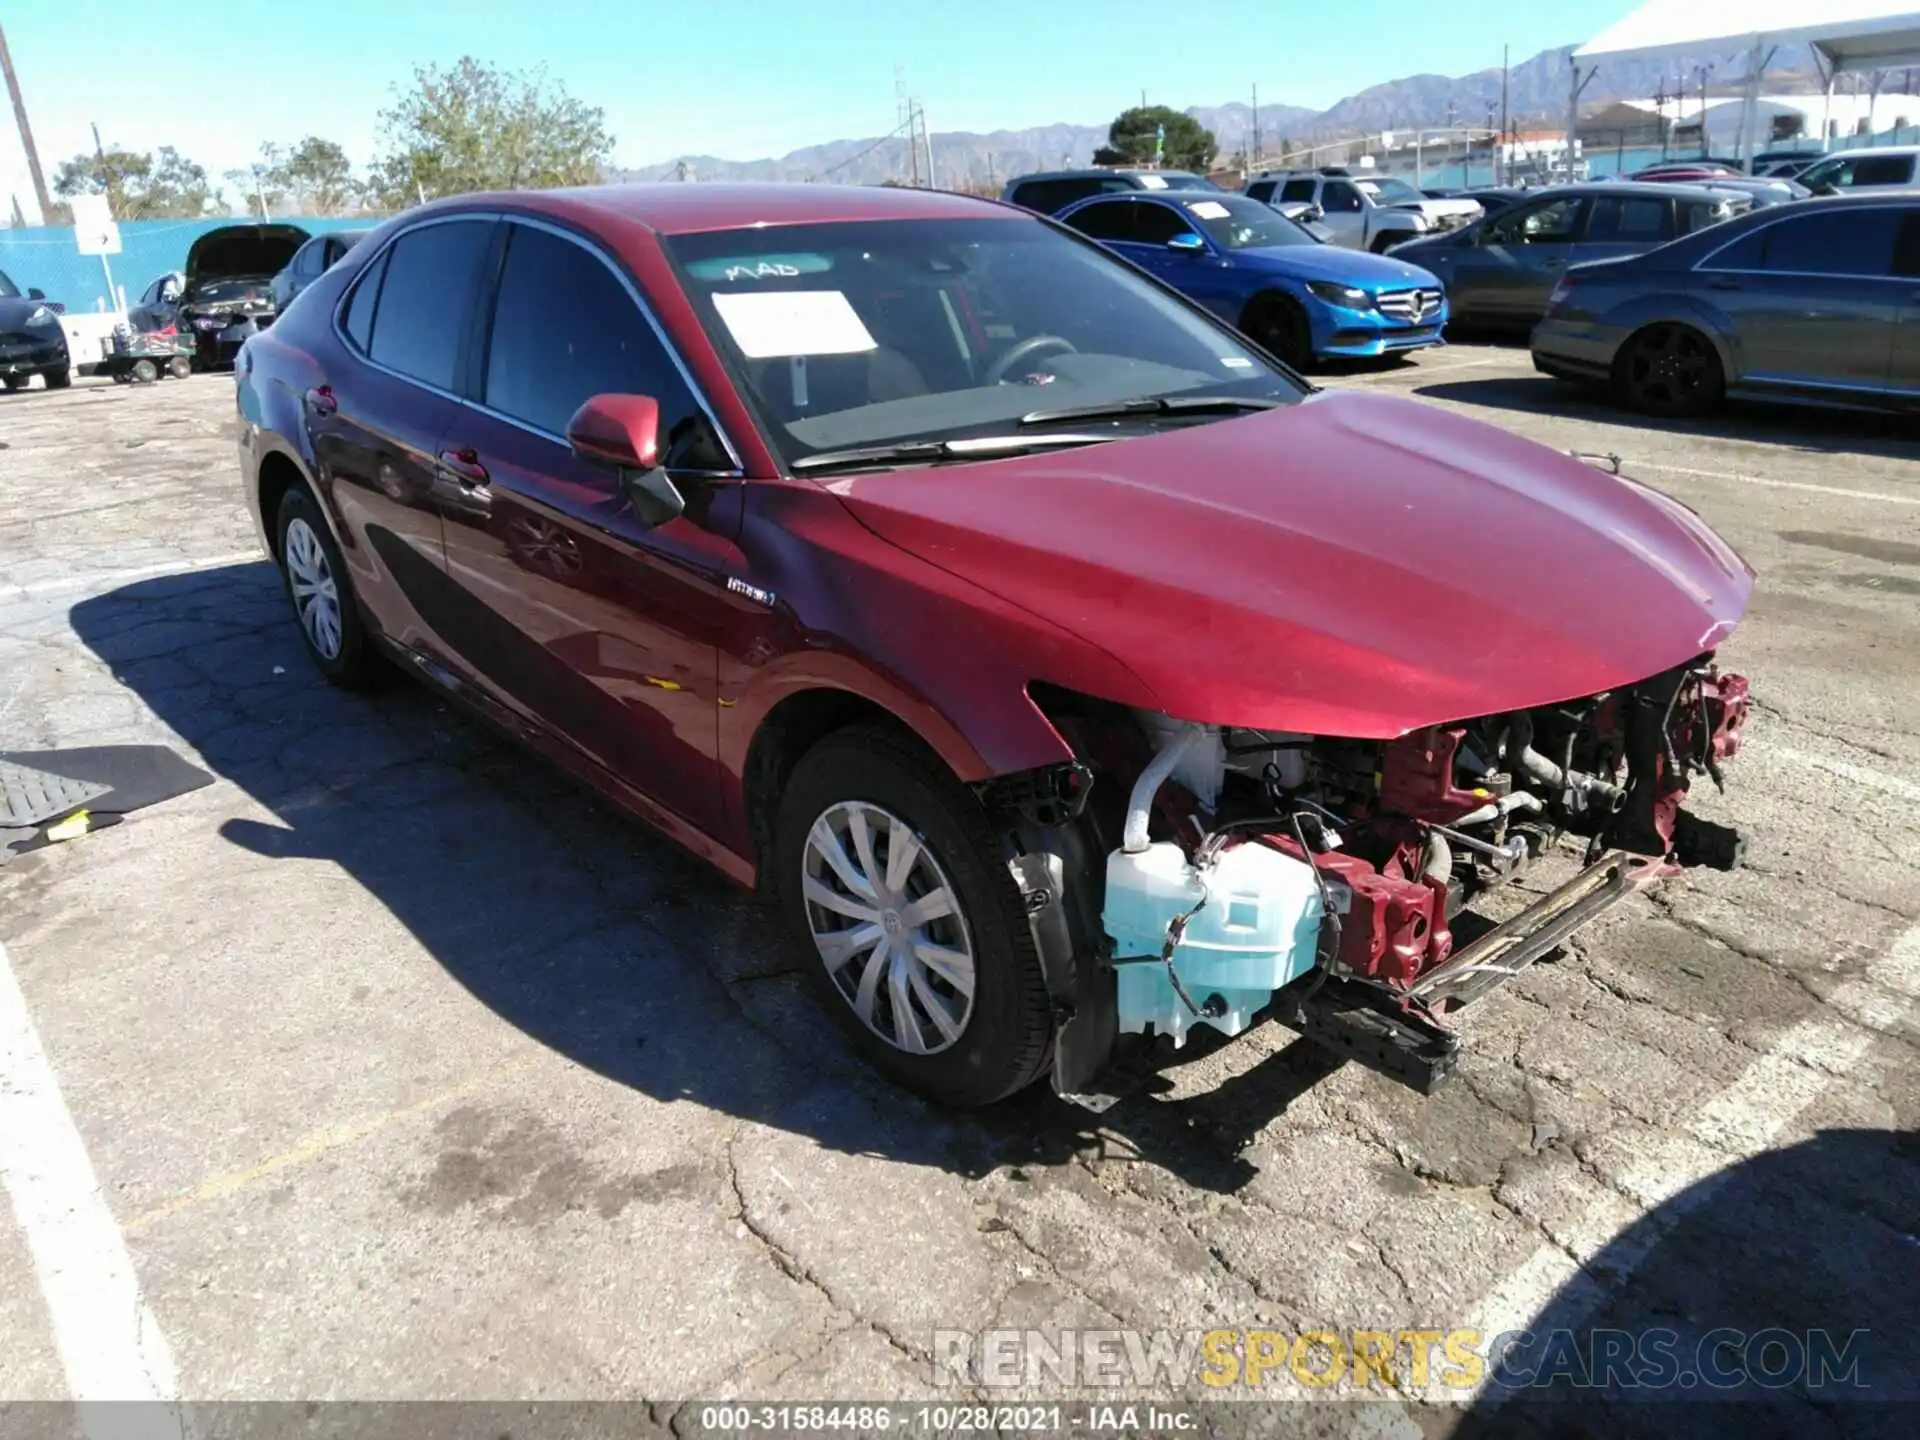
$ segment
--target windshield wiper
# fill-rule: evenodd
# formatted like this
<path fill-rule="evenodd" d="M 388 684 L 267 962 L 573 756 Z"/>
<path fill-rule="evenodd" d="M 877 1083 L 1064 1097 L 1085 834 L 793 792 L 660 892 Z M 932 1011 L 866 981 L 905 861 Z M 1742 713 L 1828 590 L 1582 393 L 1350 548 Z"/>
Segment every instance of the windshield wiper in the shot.
<path fill-rule="evenodd" d="M 1104 443 L 1119 438 L 1111 434 L 1068 434 L 1043 436 L 1007 434 L 945 440 L 911 441 L 818 452 L 793 461 L 791 468 L 797 473 L 992 458 L 1041 450 Z"/>
<path fill-rule="evenodd" d="M 1273 398 L 1175 395 L 1163 397 L 1140 397 L 1112 402 L 1036 410 L 1019 417 L 1018 425 L 1031 426 L 1084 420 L 1159 415 L 1199 415 L 1269 410 L 1287 403 Z"/>

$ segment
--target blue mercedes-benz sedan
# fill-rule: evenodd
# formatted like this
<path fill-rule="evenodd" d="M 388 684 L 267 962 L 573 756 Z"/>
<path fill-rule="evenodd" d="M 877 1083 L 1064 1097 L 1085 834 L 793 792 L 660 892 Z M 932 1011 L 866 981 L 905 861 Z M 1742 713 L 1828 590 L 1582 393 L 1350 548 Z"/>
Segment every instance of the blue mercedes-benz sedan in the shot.
<path fill-rule="evenodd" d="M 1237 328 L 1296 369 L 1320 358 L 1378 356 L 1442 344 L 1448 314 L 1445 290 L 1433 273 L 1405 261 L 1325 244 L 1266 205 L 1239 194 L 1188 192 L 1102 194 L 1064 208 L 1055 218 L 1143 268 Z"/>

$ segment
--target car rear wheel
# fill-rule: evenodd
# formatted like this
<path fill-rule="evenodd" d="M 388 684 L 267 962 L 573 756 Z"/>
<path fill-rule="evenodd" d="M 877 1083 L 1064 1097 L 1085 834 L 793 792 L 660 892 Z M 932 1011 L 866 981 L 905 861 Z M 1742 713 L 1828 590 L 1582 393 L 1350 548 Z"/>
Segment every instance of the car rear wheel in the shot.
<path fill-rule="evenodd" d="M 986 815 L 972 795 L 910 740 L 883 726 L 859 726 L 830 735 L 799 760 L 780 803 L 772 859 L 778 903 L 790 943 L 858 1051 L 884 1073 L 947 1104 L 968 1107 L 991 1103 L 1024 1088 L 1040 1074 L 1049 1053 L 1051 1022 L 1047 996 L 1020 896 L 999 856 Z"/>
<path fill-rule="evenodd" d="M 1296 371 L 1304 371 L 1312 361 L 1311 329 L 1305 313 L 1296 302 L 1286 297 L 1270 295 L 1256 299 L 1250 307 L 1243 326 L 1246 333 L 1260 345 Z"/>
<path fill-rule="evenodd" d="M 1667 418 L 1682 418 L 1701 414 L 1715 407 L 1724 396 L 1724 372 L 1712 343 L 1696 329 L 1679 323 L 1661 322 L 1639 331 L 1623 346 L 1615 365 L 1615 386 L 1623 402 L 1644 413 Z"/>
<path fill-rule="evenodd" d="M 71 385 L 72 377 L 70 369 L 66 365 L 41 372 L 47 389 L 62 389 L 67 388 Z"/>
<path fill-rule="evenodd" d="M 28 385 L 30 377 L 23 375 L 9 375 L 0 380 L 0 384 L 4 384 L 4 389 L 10 393 L 24 390 Z"/>
<path fill-rule="evenodd" d="M 277 518 L 278 551 L 283 578 L 310 657 L 329 681 L 347 688 L 362 688 L 376 677 L 379 663 L 357 612 L 344 561 L 310 492 L 297 486 L 283 496 Z"/>
<path fill-rule="evenodd" d="M 1380 254 L 1384 253 L 1393 246 L 1402 243 L 1412 237 L 1398 232 L 1386 232 L 1374 237 L 1369 247 L 1372 254 Z"/>

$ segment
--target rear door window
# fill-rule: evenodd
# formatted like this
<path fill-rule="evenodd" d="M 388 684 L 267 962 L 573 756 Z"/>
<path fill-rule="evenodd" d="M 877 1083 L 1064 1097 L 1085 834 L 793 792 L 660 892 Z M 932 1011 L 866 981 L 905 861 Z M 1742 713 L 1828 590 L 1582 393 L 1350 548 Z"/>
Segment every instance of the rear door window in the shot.
<path fill-rule="evenodd" d="M 1674 238 L 1673 202 L 1669 199 L 1627 196 L 1601 196 L 1592 202 L 1584 239 L 1589 243 L 1659 244 Z"/>
<path fill-rule="evenodd" d="M 1281 197 L 1284 202 L 1302 201 L 1313 202 L 1315 198 L 1317 182 L 1311 179 L 1297 179 L 1286 182 Z"/>
<path fill-rule="evenodd" d="M 354 346 L 363 352 L 368 349 L 381 286 L 390 252 L 383 252 L 366 270 L 356 284 L 343 316 L 343 328 Z"/>
<path fill-rule="evenodd" d="M 1269 179 L 1252 183 L 1248 188 L 1246 193 L 1250 198 L 1263 203 L 1271 203 L 1278 183 Z"/>
<path fill-rule="evenodd" d="M 400 236 L 389 249 L 367 351 L 372 360 L 399 373 L 448 391 L 455 389 L 462 346 L 495 222 L 473 219 L 428 224 Z"/>
<path fill-rule="evenodd" d="M 1902 212 L 1891 208 L 1859 210 L 1848 208 L 1789 217 L 1752 232 L 1703 261 L 1701 269 L 1851 277 L 1883 278 L 1893 274 L 1896 240 L 1901 228 Z"/>
<path fill-rule="evenodd" d="M 1106 187 L 1099 178 L 1087 177 L 1030 182 L 1016 187 L 1013 198 L 1014 203 L 1043 214 L 1054 214 L 1076 201 L 1101 192 Z"/>

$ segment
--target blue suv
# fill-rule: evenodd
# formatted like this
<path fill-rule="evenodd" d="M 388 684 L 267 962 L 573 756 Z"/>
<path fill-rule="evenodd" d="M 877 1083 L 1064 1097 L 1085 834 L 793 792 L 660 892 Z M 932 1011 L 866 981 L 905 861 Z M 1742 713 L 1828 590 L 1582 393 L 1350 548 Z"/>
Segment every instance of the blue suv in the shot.
<path fill-rule="evenodd" d="M 1433 273 L 1401 260 L 1325 244 L 1263 203 L 1232 193 L 1172 192 L 1094 196 L 1063 209 L 1056 219 L 1108 247 L 1220 317 L 1296 369 L 1318 358 L 1378 356 L 1442 344 L 1448 314 L 1445 290 Z"/>

